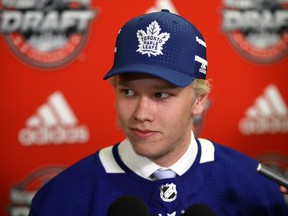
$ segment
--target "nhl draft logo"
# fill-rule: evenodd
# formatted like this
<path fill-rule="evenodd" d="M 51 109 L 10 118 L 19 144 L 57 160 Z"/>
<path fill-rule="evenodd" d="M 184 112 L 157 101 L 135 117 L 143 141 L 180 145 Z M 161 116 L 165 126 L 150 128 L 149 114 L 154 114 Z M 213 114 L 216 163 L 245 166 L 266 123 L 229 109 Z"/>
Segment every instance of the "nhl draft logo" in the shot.
<path fill-rule="evenodd" d="M 160 196 L 162 200 L 166 202 L 170 202 L 174 201 L 177 197 L 177 194 L 176 185 L 172 183 L 170 184 L 166 184 L 161 186 L 160 189 Z"/>
<path fill-rule="evenodd" d="M 260 64 L 268 64 L 276 62 L 288 56 L 288 26 L 287 22 L 288 14 L 288 0 L 242 0 L 224 0 L 224 8 L 222 13 L 223 19 L 222 27 L 233 47 L 245 58 L 253 62 Z"/>
<path fill-rule="evenodd" d="M 87 37 L 87 33 L 90 21 L 95 17 L 97 12 L 89 9 L 90 4 L 90 0 L 24 0 L 2 0 L 0 4 L 0 31 L 4 36 L 4 38 L 12 51 L 23 61 L 29 65 L 39 68 L 48 69 L 62 66 L 73 60 L 80 52 L 86 43 Z"/>
<path fill-rule="evenodd" d="M 153 21 L 146 29 L 146 33 L 143 29 L 137 31 L 137 36 L 139 43 L 138 47 L 140 47 L 135 51 L 144 54 L 142 55 L 147 54 L 149 58 L 151 55 L 155 56 L 159 55 L 163 55 L 163 46 L 170 37 L 170 34 L 166 32 L 162 33 L 160 33 L 161 29 L 160 26 L 157 21 Z"/>

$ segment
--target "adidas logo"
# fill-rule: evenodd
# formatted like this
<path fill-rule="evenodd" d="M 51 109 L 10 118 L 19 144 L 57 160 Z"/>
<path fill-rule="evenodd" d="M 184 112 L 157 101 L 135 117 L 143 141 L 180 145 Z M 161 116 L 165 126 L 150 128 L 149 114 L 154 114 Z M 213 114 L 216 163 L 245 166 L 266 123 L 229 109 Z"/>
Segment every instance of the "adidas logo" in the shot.
<path fill-rule="evenodd" d="M 200 73 L 202 73 L 206 74 L 207 68 L 205 64 L 201 64 L 201 66 L 199 70 Z"/>
<path fill-rule="evenodd" d="M 20 130 L 18 137 L 21 144 L 25 146 L 38 145 L 57 144 L 70 143 L 68 144 L 79 143 L 86 143 L 89 139 L 89 132 L 87 127 L 82 125 L 78 125 L 78 120 L 65 99 L 62 93 L 58 91 L 49 96 L 47 103 L 44 104 L 39 107 L 36 114 L 27 119 L 26 124 L 26 128 Z"/>
<path fill-rule="evenodd" d="M 288 133 L 288 110 L 287 106 L 276 85 L 271 84 L 264 89 L 264 93 L 256 99 L 254 105 L 250 107 L 246 110 L 246 117 L 240 121 L 239 126 L 241 133 L 245 135 L 258 134 L 265 134 Z"/>
<path fill-rule="evenodd" d="M 172 0 L 156 0 L 155 2 L 155 6 L 152 7 L 147 10 L 146 13 L 158 12 L 162 10 L 160 9 L 167 9 L 171 12 L 177 14 L 178 14 L 178 13 L 174 5 L 173 4 Z"/>

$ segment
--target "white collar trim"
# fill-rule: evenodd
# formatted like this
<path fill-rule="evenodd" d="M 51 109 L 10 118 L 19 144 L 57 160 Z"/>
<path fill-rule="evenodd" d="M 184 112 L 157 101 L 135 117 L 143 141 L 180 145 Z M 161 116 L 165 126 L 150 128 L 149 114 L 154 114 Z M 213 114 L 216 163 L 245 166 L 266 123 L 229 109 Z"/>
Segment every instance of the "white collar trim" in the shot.
<path fill-rule="evenodd" d="M 198 146 L 193 133 L 192 131 L 191 135 L 191 139 L 190 144 L 187 150 L 181 158 L 175 163 L 172 166 L 168 167 L 161 167 L 145 157 L 137 155 L 134 151 L 132 147 L 132 145 L 128 139 L 126 139 L 120 143 L 118 150 L 119 150 L 119 154 L 121 159 L 127 167 L 140 176 L 145 178 L 150 179 L 151 174 L 153 174 L 157 169 L 161 168 L 166 169 L 170 169 L 177 173 L 180 177 L 182 175 L 191 167 L 195 160 L 197 155 L 198 150 Z"/>

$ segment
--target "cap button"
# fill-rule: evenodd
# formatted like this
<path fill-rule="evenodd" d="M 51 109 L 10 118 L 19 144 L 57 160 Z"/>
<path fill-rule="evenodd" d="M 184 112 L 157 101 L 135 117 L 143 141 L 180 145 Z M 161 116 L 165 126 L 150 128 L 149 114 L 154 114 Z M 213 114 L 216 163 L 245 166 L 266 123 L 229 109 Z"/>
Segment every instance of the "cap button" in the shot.
<path fill-rule="evenodd" d="M 161 12 L 171 12 L 167 9 L 162 9 Z"/>

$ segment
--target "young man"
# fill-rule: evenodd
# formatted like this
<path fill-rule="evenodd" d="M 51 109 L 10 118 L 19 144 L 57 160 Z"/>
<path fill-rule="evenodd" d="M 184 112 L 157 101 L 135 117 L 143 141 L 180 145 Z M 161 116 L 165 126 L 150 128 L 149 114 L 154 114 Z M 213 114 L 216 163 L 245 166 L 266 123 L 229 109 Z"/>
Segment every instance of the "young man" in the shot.
<path fill-rule="evenodd" d="M 109 215 L 124 215 L 120 211 L 121 207 L 133 209 L 133 202 L 126 207 L 119 203 L 115 206 L 117 199 L 129 195 L 137 197 L 145 203 L 149 213 L 142 215 L 189 215 L 193 208 L 200 204 L 213 215 L 248 215 L 275 216 L 288 215 L 287 207 L 277 185 L 264 177 L 256 173 L 257 162 L 250 158 L 229 148 L 204 139 L 198 139 L 192 132 L 192 119 L 203 111 L 210 89 L 209 83 L 206 79 L 207 66 L 206 53 L 206 45 L 203 37 L 196 27 L 183 18 L 165 10 L 134 18 L 124 25 L 117 38 L 115 52 L 114 65 L 103 79 L 109 79 L 115 91 L 118 116 L 121 126 L 127 137 L 124 141 L 96 152 L 67 169 L 44 186 L 33 199 L 30 215 L 62 215 L 89 215 L 106 216 L 109 208 Z"/>

